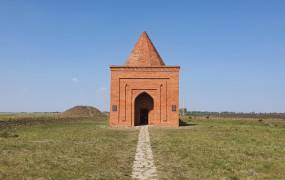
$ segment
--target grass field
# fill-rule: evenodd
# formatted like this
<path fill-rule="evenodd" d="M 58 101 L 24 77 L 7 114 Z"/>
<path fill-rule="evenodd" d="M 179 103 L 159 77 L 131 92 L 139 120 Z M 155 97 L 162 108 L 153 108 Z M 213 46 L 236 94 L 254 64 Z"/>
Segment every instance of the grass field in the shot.
<path fill-rule="evenodd" d="M 0 179 L 129 179 L 131 173 L 136 147 L 138 130 L 134 129 L 115 129 L 107 128 L 106 119 L 87 119 L 68 121 L 63 120 L 56 122 L 52 119 L 51 123 L 37 124 L 29 126 L 14 127 L 4 128 L 0 128 Z"/>
<path fill-rule="evenodd" d="M 274 179 L 285 179 L 285 121 L 273 120 L 260 121 L 256 120 L 192 120 L 189 126 L 182 127 L 178 129 L 169 129 L 151 128 L 150 131 L 152 148 L 154 155 L 155 163 L 157 167 L 160 179 L 182 179 Z"/>
<path fill-rule="evenodd" d="M 106 117 L 81 119 L 75 118 L 60 118 L 55 114 L 0 114 L 0 179 L 130 179 L 138 135 L 138 130 L 134 128 L 108 128 Z M 230 120 L 193 119 L 180 128 L 163 128 L 151 127 L 150 130 L 152 150 L 154 154 L 154 160 L 158 171 L 159 179 L 285 179 L 285 120 Z"/>

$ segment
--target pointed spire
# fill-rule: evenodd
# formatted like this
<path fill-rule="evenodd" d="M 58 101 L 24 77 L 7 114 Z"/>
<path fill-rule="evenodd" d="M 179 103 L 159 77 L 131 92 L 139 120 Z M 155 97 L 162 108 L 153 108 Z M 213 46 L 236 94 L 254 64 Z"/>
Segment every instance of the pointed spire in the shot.
<path fill-rule="evenodd" d="M 124 64 L 127 66 L 145 67 L 150 66 L 165 66 L 165 64 L 159 54 L 148 36 L 146 32 L 143 32 L 140 37 L 134 48 L 129 56 L 127 62 Z"/>

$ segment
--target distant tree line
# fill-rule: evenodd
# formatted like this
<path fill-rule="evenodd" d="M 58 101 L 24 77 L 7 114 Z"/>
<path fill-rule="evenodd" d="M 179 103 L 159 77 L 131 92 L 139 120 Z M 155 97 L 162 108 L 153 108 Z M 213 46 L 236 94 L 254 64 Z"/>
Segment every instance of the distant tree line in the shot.
<path fill-rule="evenodd" d="M 185 108 L 179 110 L 181 115 L 192 116 L 197 116 L 212 117 L 231 118 L 258 118 L 263 119 L 270 118 L 285 119 L 285 113 L 274 113 L 276 112 L 270 113 L 261 113 L 251 112 L 247 113 L 241 112 L 217 112 L 199 111 L 189 111 Z"/>

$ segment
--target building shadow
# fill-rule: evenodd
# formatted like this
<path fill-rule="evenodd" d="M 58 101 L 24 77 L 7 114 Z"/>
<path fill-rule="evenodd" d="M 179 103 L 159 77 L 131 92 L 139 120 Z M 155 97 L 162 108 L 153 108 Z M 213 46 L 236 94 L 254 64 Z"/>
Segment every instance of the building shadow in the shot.
<path fill-rule="evenodd" d="M 189 122 L 184 121 L 180 119 L 179 120 L 179 126 L 194 126 L 198 125 L 191 122 L 187 121 Z"/>

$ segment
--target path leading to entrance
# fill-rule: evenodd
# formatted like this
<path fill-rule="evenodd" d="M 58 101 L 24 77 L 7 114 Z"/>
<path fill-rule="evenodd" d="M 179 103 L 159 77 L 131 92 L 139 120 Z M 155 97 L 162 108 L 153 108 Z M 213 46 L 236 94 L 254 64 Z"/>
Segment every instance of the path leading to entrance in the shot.
<path fill-rule="evenodd" d="M 154 164 L 152 152 L 150 143 L 150 139 L 149 135 L 148 126 L 142 126 L 141 125 L 139 134 L 137 147 L 136 152 L 134 163 L 133 165 L 132 178 L 142 180 L 146 179 L 150 179 L 154 180 L 157 179 L 156 168 Z"/>

